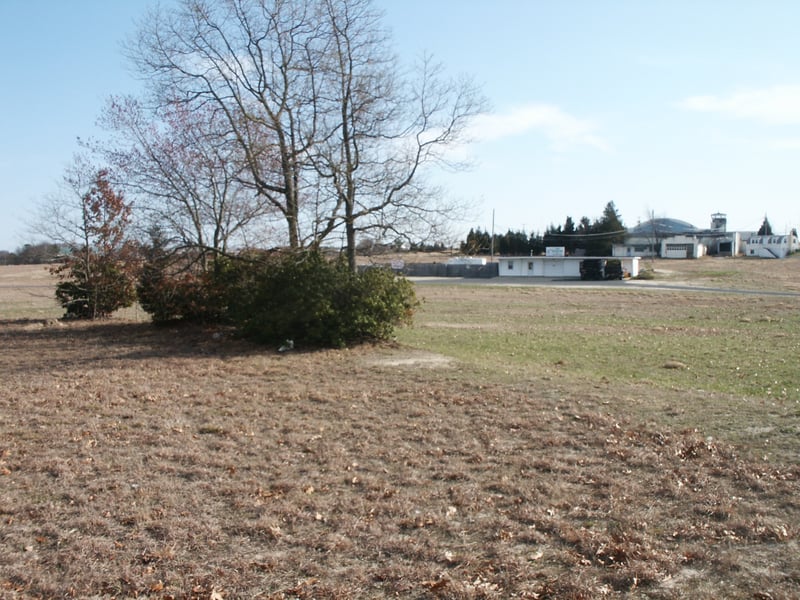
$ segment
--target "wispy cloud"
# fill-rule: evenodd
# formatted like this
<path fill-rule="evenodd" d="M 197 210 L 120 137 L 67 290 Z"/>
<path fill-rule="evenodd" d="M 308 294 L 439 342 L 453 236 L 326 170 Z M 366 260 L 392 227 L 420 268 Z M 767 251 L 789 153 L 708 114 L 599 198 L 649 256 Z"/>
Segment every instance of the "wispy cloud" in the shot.
<path fill-rule="evenodd" d="M 713 95 L 692 96 L 679 103 L 680 107 L 688 110 L 717 113 L 736 118 L 755 120 L 770 124 L 800 124 L 800 85 L 782 85 L 761 89 L 742 90 L 728 95 L 717 96 Z"/>
<path fill-rule="evenodd" d="M 591 121 L 575 117 L 552 105 L 542 104 L 529 104 L 516 107 L 504 112 L 484 114 L 476 118 L 471 128 L 471 137 L 478 141 L 491 141 L 533 133 L 538 133 L 548 138 L 556 150 L 563 151 L 575 146 L 589 146 L 607 152 L 610 146 L 597 134 L 597 126 Z"/>

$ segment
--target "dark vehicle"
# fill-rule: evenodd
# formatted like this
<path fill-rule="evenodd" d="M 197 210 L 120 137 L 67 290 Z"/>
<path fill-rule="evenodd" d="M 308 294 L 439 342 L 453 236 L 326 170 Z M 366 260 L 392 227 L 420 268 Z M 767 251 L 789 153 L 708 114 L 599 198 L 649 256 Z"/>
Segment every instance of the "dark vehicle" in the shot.
<path fill-rule="evenodd" d="M 619 280 L 623 279 L 623 274 L 624 276 L 622 265 L 620 260 L 613 259 L 605 261 L 604 276 L 605 279 L 614 279 Z"/>
<path fill-rule="evenodd" d="M 600 280 L 604 279 L 604 259 L 584 259 L 580 264 L 580 275 L 582 280 Z"/>
<path fill-rule="evenodd" d="M 623 277 L 623 270 L 620 260 L 612 259 L 601 259 L 584 259 L 580 265 L 580 275 L 582 280 L 603 280 L 616 279 L 621 280 Z"/>

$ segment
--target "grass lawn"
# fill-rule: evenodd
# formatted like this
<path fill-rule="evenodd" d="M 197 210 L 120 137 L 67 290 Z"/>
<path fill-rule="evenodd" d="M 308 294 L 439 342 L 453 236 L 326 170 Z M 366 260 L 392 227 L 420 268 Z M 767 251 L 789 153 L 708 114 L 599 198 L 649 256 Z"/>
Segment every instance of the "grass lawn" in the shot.
<path fill-rule="evenodd" d="M 398 331 L 397 343 L 333 351 L 280 353 L 243 343 L 221 329 L 151 327 L 136 311 L 99 323 L 60 323 L 39 271 L 0 267 L 0 538 L 0 597 L 7 598 L 534 598 L 796 598 L 800 596 L 800 369 L 800 296 L 678 290 L 628 286 L 498 286 L 490 284 L 419 284 L 422 306 L 413 327 Z M 714 260 L 658 262 L 653 282 L 795 293 L 800 258 L 781 261 Z"/>

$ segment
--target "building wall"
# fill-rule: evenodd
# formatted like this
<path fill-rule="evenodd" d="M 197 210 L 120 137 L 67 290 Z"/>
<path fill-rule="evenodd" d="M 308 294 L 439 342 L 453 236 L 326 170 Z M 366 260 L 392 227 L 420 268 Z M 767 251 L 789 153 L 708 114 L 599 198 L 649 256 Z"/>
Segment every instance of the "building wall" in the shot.
<path fill-rule="evenodd" d="M 652 240 L 647 238 L 630 237 L 626 239 L 624 244 L 616 244 L 612 245 L 612 255 L 617 258 L 628 257 L 646 257 L 657 256 L 657 251 L 660 246 L 660 242 L 656 244 Z"/>
<path fill-rule="evenodd" d="M 706 247 L 694 237 L 686 236 L 674 236 L 664 239 L 661 243 L 661 258 L 681 259 L 688 258 L 698 258 L 706 254 Z"/>
<path fill-rule="evenodd" d="M 580 277 L 580 262 L 583 258 L 569 257 L 546 257 L 537 256 L 533 257 L 502 257 L 498 259 L 500 276 L 523 277 Z"/>
<path fill-rule="evenodd" d="M 580 278 L 580 263 L 586 257 L 554 257 L 534 256 L 532 257 L 498 257 L 498 274 L 502 277 L 527 277 Z M 639 256 L 635 257 L 619 257 L 621 261 L 624 272 L 631 277 L 636 277 L 639 272 Z M 613 258 L 611 257 L 597 257 L 601 258 Z"/>
<path fill-rule="evenodd" d="M 710 235 L 712 236 L 701 235 L 700 240 L 706 246 L 707 254 L 719 256 L 738 256 L 742 251 L 742 238 L 740 232 L 728 232 L 723 235 Z"/>
<path fill-rule="evenodd" d="M 745 243 L 745 255 L 750 257 L 771 258 L 783 258 L 789 255 L 797 244 L 792 235 L 786 235 L 757 236 L 759 235 L 750 236 Z"/>

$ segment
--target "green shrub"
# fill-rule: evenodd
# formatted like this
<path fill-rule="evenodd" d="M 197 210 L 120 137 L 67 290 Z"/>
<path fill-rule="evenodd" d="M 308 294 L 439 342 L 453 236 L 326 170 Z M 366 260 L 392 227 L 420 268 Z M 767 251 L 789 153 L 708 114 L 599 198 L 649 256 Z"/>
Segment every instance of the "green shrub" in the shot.
<path fill-rule="evenodd" d="M 349 289 L 349 298 L 345 298 L 340 307 L 344 315 L 345 331 L 350 333 L 346 337 L 350 340 L 366 339 L 385 340 L 391 337 L 397 325 L 410 323 L 417 302 L 412 283 L 404 278 L 399 278 L 389 269 L 370 268 L 351 278 Z"/>
<path fill-rule="evenodd" d="M 92 254 L 91 269 L 85 269 L 86 260 L 71 259 L 65 264 L 52 270 L 62 278 L 56 288 L 56 298 L 65 310 L 65 318 L 94 319 L 107 317 L 119 309 L 131 306 L 135 300 L 135 278 L 124 262 Z"/>
<path fill-rule="evenodd" d="M 329 261 L 316 252 L 280 254 L 259 262 L 239 266 L 238 279 L 229 302 L 230 316 L 234 324 L 247 336 L 263 343 L 281 343 L 290 338 L 296 345 L 331 347 L 339 347 L 354 343 L 390 338 L 396 326 L 409 322 L 417 303 L 412 284 L 387 270 L 373 269 L 360 273 L 352 273 L 343 261 Z"/>

